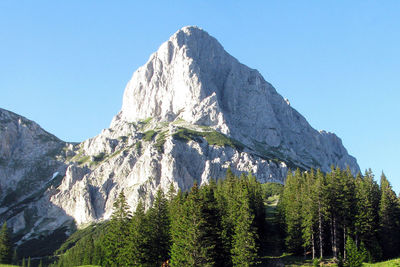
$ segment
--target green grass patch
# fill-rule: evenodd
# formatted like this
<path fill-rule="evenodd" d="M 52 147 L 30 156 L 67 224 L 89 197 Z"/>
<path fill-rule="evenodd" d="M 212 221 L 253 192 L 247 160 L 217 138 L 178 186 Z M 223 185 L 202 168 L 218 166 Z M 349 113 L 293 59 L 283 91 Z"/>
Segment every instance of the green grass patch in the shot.
<path fill-rule="evenodd" d="M 153 130 L 150 130 L 143 133 L 143 140 L 148 142 L 153 140 L 154 136 L 158 133 L 157 132 Z"/>
<path fill-rule="evenodd" d="M 79 165 L 82 165 L 88 162 L 89 160 L 90 162 L 90 156 L 83 156 L 76 161 Z"/>
<path fill-rule="evenodd" d="M 142 143 L 143 142 L 139 141 L 135 143 L 135 148 L 138 155 L 140 156 L 142 152 Z"/>
<path fill-rule="evenodd" d="M 172 136 L 176 139 L 181 140 L 186 142 L 192 140 L 198 142 L 202 142 L 201 137 L 203 137 L 210 145 L 223 146 L 228 146 L 240 151 L 244 150 L 244 145 L 237 141 L 225 135 L 214 130 L 202 132 L 188 129 L 186 128 L 179 128 Z"/>
<path fill-rule="evenodd" d="M 400 258 L 395 259 L 382 262 L 374 263 L 363 263 L 363 266 L 368 267 L 391 267 L 400 266 Z"/>
<path fill-rule="evenodd" d="M 166 139 L 167 131 L 164 131 L 158 134 L 156 139 L 155 146 L 157 150 L 159 153 L 163 153 L 164 151 L 164 145 L 166 141 Z"/>

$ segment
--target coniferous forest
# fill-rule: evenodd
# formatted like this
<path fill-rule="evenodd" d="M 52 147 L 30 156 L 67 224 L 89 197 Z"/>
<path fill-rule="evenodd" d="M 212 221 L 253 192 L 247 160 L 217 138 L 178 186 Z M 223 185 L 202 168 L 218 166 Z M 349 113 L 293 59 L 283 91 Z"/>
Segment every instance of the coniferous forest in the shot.
<path fill-rule="evenodd" d="M 299 170 L 293 173 L 289 172 L 279 204 L 282 225 L 284 226 L 286 235 L 285 239 L 286 247 L 289 251 L 299 254 L 306 254 L 310 253 L 312 258 L 321 258 L 327 256 L 331 256 L 339 261 L 351 261 L 355 260 L 372 262 L 397 257 L 400 253 L 400 203 L 387 178 L 382 174 L 379 186 L 375 181 L 371 171 L 366 171 L 364 176 L 358 175 L 354 178 L 350 171 L 333 168 L 330 173 L 324 174 L 318 170 L 301 173 Z M 353 262 L 350 266 L 359 266 Z"/>
<path fill-rule="evenodd" d="M 361 266 L 363 262 L 374 262 L 398 257 L 400 253 L 400 202 L 383 173 L 379 184 L 375 181 L 371 171 L 366 171 L 364 175 L 353 176 L 350 171 L 333 168 L 330 173 L 325 174 L 318 170 L 288 172 L 285 186 L 274 184 L 260 184 L 252 174 L 236 176 L 228 169 L 225 179 L 211 180 L 209 184 L 200 186 L 195 183 L 189 192 L 178 191 L 172 186 L 167 193 L 158 190 L 151 207 L 145 207 L 145 203 L 140 200 L 133 214 L 122 191 L 115 203 L 112 217 L 109 221 L 92 225 L 76 232 L 55 252 L 55 259 L 50 266 L 76 266 L 83 265 L 118 266 L 268 266 L 268 255 L 273 255 L 277 250 L 271 247 L 284 244 L 279 253 L 290 253 L 312 259 L 330 258 L 341 266 Z M 5 223 L 1 231 L 0 253 L 2 263 L 10 263 L 12 258 L 9 232 Z M 278 225 L 272 225 L 266 218 L 266 201 L 269 196 L 279 196 L 276 219 Z"/>

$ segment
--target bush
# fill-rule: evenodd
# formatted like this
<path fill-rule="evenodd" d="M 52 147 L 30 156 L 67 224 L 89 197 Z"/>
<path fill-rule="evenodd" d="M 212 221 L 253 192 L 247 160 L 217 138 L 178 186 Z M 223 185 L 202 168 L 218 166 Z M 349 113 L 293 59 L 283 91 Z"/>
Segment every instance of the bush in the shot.
<path fill-rule="evenodd" d="M 347 255 L 345 263 L 345 266 L 350 267 L 361 267 L 366 259 L 367 257 L 367 253 L 363 244 L 362 242 L 361 245 L 359 249 L 357 247 L 355 243 L 351 237 L 348 237 L 346 243 L 346 251 Z"/>

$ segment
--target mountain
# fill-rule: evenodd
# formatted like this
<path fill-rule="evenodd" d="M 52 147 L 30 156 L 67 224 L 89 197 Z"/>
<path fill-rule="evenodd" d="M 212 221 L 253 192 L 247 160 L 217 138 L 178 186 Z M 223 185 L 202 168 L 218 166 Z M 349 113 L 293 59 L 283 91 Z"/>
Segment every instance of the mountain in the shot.
<path fill-rule="evenodd" d="M 97 136 L 78 144 L 64 142 L 46 132 L 33 122 L 5 110 L 0 111 L 0 135 L 1 139 L 0 156 L 0 170 L 1 200 L 0 219 L 7 219 L 21 243 L 36 238 L 40 238 L 60 228 L 67 234 L 76 226 L 81 227 L 110 217 L 114 200 L 123 189 L 131 208 L 135 207 L 140 198 L 149 206 L 158 187 L 167 191 L 171 184 L 184 190 L 189 189 L 196 180 L 199 184 L 207 183 L 210 178 L 222 178 L 229 166 L 234 173 L 251 172 L 262 182 L 273 181 L 283 183 L 288 169 L 299 168 L 303 169 L 320 168 L 327 172 L 332 164 L 349 169 L 356 174 L 359 168 L 355 159 L 348 154 L 341 141 L 335 134 L 313 129 L 302 115 L 290 106 L 262 76 L 259 72 L 242 64 L 226 52 L 219 42 L 202 29 L 195 27 L 184 27 L 173 35 L 152 55 L 147 63 L 136 71 L 126 87 L 121 111 L 114 117 L 109 128 L 104 130 Z"/>

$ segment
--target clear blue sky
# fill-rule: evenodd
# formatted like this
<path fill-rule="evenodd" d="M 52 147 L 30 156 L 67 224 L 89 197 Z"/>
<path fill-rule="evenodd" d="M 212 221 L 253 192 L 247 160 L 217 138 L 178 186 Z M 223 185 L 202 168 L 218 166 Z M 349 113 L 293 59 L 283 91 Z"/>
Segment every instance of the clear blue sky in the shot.
<path fill-rule="evenodd" d="M 398 194 L 400 190 L 399 159 L 400 111 L 400 1 L 185 1 L 27 1 L 1 0 L 0 8 L 0 107 L 13 111 L 37 122 L 48 131 L 67 141 L 81 141 L 94 136 L 107 127 L 121 106 L 124 87 L 135 70 L 146 62 L 149 56 L 153 52 L 178 29 L 187 25 L 198 25 L 218 39 L 228 52 L 245 64 L 260 71 L 267 81 L 271 82 L 280 94 L 291 101 L 291 105 L 304 115 L 314 128 L 335 132 L 343 141 L 350 154 L 356 157 L 362 170 L 371 167 L 378 179 L 383 169 Z"/>

